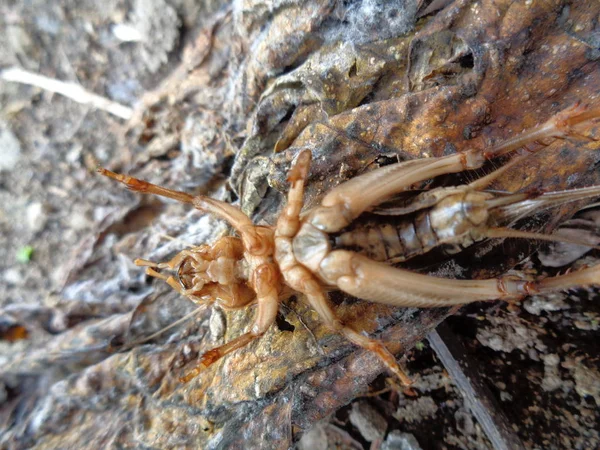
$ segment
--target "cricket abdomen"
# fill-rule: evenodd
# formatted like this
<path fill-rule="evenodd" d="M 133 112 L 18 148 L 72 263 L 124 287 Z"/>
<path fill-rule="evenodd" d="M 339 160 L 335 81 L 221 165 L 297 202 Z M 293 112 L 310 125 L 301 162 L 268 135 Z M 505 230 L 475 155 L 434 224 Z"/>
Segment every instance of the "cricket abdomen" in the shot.
<path fill-rule="evenodd" d="M 350 229 L 335 237 L 335 247 L 353 249 L 375 260 L 401 262 L 428 252 L 434 248 L 443 244 L 469 245 L 483 237 L 482 231 L 487 228 L 488 214 L 485 200 L 490 196 L 476 192 L 463 192 L 447 196 L 431 207 L 420 210 L 413 214 L 400 216 L 385 216 L 375 219 L 359 222 Z"/>
<path fill-rule="evenodd" d="M 411 221 L 403 220 L 396 224 L 384 223 L 367 223 L 361 224 L 335 237 L 335 248 L 347 249 L 354 249 L 374 260 L 381 261 L 395 260 L 400 262 L 411 258 L 426 251 L 419 237 L 422 233 L 429 242 L 431 234 L 430 230 L 423 230 Z"/>

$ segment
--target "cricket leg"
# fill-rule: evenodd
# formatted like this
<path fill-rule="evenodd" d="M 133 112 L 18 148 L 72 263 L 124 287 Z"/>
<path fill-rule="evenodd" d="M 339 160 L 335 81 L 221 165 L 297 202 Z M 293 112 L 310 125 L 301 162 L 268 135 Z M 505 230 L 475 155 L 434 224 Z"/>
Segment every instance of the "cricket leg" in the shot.
<path fill-rule="evenodd" d="M 600 118 L 600 108 L 588 109 L 584 106 L 576 105 L 560 112 L 541 125 L 532 128 L 515 137 L 505 141 L 484 153 L 471 149 L 458 154 L 435 158 L 420 159 L 394 164 L 363 174 L 341 184 L 333 189 L 322 199 L 321 206 L 312 211 L 308 221 L 322 231 L 337 232 L 345 227 L 366 210 L 380 203 L 392 195 L 410 188 L 413 184 L 442 175 L 480 168 L 486 160 L 503 155 L 542 139 L 553 139 L 571 136 L 580 136 L 580 131 L 592 121 Z M 499 169 L 488 176 L 480 179 L 470 185 L 475 189 L 482 189 L 503 173 L 505 169 Z"/>
<path fill-rule="evenodd" d="M 345 292 L 362 299 L 403 307 L 441 307 L 468 303 L 482 300 L 503 299 L 507 300 L 537 293 L 542 293 L 600 283 L 600 265 L 569 274 L 534 282 L 523 280 L 510 276 L 481 280 L 462 280 L 448 279 L 419 274 L 380 263 L 353 252 L 342 250 L 336 250 L 326 257 L 321 264 L 322 276 Z"/>
<path fill-rule="evenodd" d="M 278 284 L 277 280 L 278 274 L 276 267 L 272 264 L 266 263 L 257 268 L 254 274 L 254 283 L 257 296 L 258 307 L 254 322 L 250 331 L 227 343 L 219 347 L 210 350 L 200 356 L 198 361 L 193 369 L 192 369 L 179 379 L 183 382 L 188 382 L 208 367 L 226 355 L 234 351 L 247 345 L 254 340 L 262 336 L 275 321 L 279 306 Z"/>
<path fill-rule="evenodd" d="M 367 350 L 374 352 L 389 370 L 398 377 L 404 385 L 409 385 L 413 383 L 400 367 L 396 361 L 395 357 L 385 346 L 382 342 L 368 337 L 343 324 L 331 307 L 325 293 L 319 283 L 309 271 L 299 263 L 295 265 L 287 268 L 284 274 L 287 283 L 296 291 L 305 295 L 310 305 L 318 314 L 323 322 L 334 331 L 341 334 L 352 343 Z"/>
<path fill-rule="evenodd" d="M 492 148 L 489 152 L 486 152 L 486 158 L 493 158 L 524 147 L 529 144 L 536 141 L 550 138 L 553 139 L 562 139 L 570 136 L 577 137 L 584 140 L 591 140 L 590 138 L 581 134 L 582 127 L 589 126 L 591 121 L 600 118 L 600 108 L 590 109 L 584 105 L 576 104 L 556 114 L 541 125 L 534 127 L 515 137 L 509 139 Z M 484 189 L 503 174 L 535 152 L 531 152 L 513 159 L 498 169 L 485 176 L 480 178 L 469 184 L 471 188 L 478 190 Z"/>
<path fill-rule="evenodd" d="M 552 116 L 545 122 L 528 130 L 493 147 L 490 151 L 486 152 L 486 158 L 491 158 L 506 154 L 523 147 L 531 143 L 548 139 L 563 139 L 571 136 L 586 140 L 592 140 L 581 133 L 591 122 L 600 118 L 600 109 L 598 107 L 591 109 L 586 105 L 578 103 L 568 107 Z"/>
<path fill-rule="evenodd" d="M 369 208 L 378 204 L 392 195 L 408 189 L 414 184 L 445 174 L 454 173 L 481 167 L 485 161 L 481 153 L 469 150 L 460 154 L 455 154 L 437 158 L 428 158 L 412 160 L 386 166 L 355 177 L 337 186 L 327 193 L 321 202 L 321 206 L 312 210 L 307 220 L 318 229 L 329 233 L 338 231 L 346 227 L 357 217 Z"/>
<path fill-rule="evenodd" d="M 485 235 L 488 238 L 512 238 L 527 239 L 549 241 L 547 242 L 567 243 L 590 247 L 590 249 L 600 249 L 599 246 L 581 240 L 569 238 L 565 236 L 554 235 L 518 230 L 507 228 L 491 228 L 486 230 Z"/>
<path fill-rule="evenodd" d="M 529 288 L 534 293 L 545 294 L 562 290 L 581 287 L 583 286 L 600 285 L 600 265 L 596 265 L 591 267 L 586 268 L 558 276 L 546 278 L 538 282 L 531 282 Z"/>
<path fill-rule="evenodd" d="M 298 157 L 288 176 L 288 180 L 291 184 L 286 205 L 277 222 L 275 238 L 276 250 L 276 256 L 281 272 L 290 288 L 298 292 L 305 294 L 310 304 L 317 312 L 326 325 L 343 335 L 354 344 L 376 353 L 390 371 L 394 373 L 406 386 L 412 382 L 399 367 L 394 357 L 381 342 L 367 337 L 342 324 L 333 311 L 323 290 L 309 270 L 296 261 L 292 247 L 292 241 L 300 226 L 300 212 L 303 205 L 304 186 L 308 173 L 311 155 L 309 151 L 303 151 Z"/>
<path fill-rule="evenodd" d="M 315 309 L 325 324 L 335 331 L 341 334 L 352 343 L 367 350 L 374 352 L 384 364 L 403 384 L 407 386 L 412 384 L 411 380 L 399 366 L 394 356 L 385 346 L 381 341 L 367 337 L 348 326 L 343 324 L 331 307 L 327 298 L 322 289 L 314 279 L 304 282 L 304 293 L 311 307 Z"/>
<path fill-rule="evenodd" d="M 195 253 L 193 250 L 183 250 L 176 255 L 169 262 L 158 263 L 144 259 L 138 258 L 134 261 L 134 264 L 139 267 L 147 267 L 163 269 L 163 268 L 172 269 L 176 267 L 185 259 L 189 257 L 194 257 Z"/>
<path fill-rule="evenodd" d="M 250 219 L 240 210 L 236 207 L 227 203 L 204 196 L 194 196 L 184 192 L 173 190 L 159 186 L 131 176 L 116 173 L 102 167 L 98 167 L 97 172 L 105 176 L 125 184 L 130 190 L 146 194 L 152 194 L 173 199 L 183 203 L 191 204 L 196 208 L 202 211 L 212 214 L 221 219 L 229 223 L 239 234 L 242 238 L 246 249 L 253 254 L 261 255 L 268 251 L 262 238 Z"/>
<path fill-rule="evenodd" d="M 298 156 L 288 174 L 287 180 L 291 183 L 286 204 L 277 221 L 276 229 L 277 231 L 277 236 L 282 236 L 288 238 L 294 237 L 300 226 L 300 220 L 299 216 L 304 203 L 303 197 L 304 195 L 304 189 L 310 166 L 312 156 L 310 150 L 303 150 Z"/>

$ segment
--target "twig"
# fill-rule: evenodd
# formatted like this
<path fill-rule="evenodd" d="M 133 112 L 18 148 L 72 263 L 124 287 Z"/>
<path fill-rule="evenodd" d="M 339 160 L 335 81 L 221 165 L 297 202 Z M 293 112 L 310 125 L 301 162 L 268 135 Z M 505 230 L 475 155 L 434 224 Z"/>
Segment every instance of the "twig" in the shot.
<path fill-rule="evenodd" d="M 11 82 L 16 82 L 37 87 L 47 91 L 62 95 L 82 104 L 87 104 L 126 120 L 129 120 L 133 114 L 133 109 L 87 91 L 79 84 L 71 82 L 65 82 L 53 79 L 15 67 L 11 67 L 0 71 L 0 79 Z"/>
<path fill-rule="evenodd" d="M 465 358 L 465 350 L 460 342 L 453 338 L 449 329 L 445 324 L 441 324 L 437 330 L 433 330 L 428 334 L 427 339 L 465 399 L 466 404 L 478 421 L 495 450 L 520 450 L 525 448 L 521 441 L 511 428 L 509 422 L 500 409 L 496 406 L 492 396 L 481 381 L 477 377 L 478 371 L 468 367 L 471 376 L 467 375 L 455 356 Z M 438 331 L 444 335 L 444 339 L 439 335 Z"/>
<path fill-rule="evenodd" d="M 202 304 L 193 310 L 189 313 L 165 327 L 148 336 L 139 339 L 129 343 L 118 349 L 121 352 L 142 344 L 151 340 L 161 335 L 167 331 L 181 324 L 202 312 L 206 309 L 207 304 Z"/>

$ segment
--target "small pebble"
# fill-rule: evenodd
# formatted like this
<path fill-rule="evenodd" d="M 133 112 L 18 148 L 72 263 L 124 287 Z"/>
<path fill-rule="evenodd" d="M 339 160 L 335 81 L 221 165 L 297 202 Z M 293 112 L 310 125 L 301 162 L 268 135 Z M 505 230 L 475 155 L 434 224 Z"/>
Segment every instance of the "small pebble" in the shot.
<path fill-rule="evenodd" d="M 44 210 L 42 203 L 38 202 L 33 202 L 27 207 L 26 212 L 26 216 L 28 225 L 30 230 L 35 233 L 41 231 L 45 227 L 47 220 L 47 215 Z"/>
<path fill-rule="evenodd" d="M 5 282 L 10 285 L 21 285 L 23 281 L 23 277 L 20 271 L 16 268 L 10 268 L 6 270 L 3 272 L 2 277 L 4 281 Z"/>
<path fill-rule="evenodd" d="M 388 425 L 384 417 L 368 403 L 361 401 L 353 404 L 349 417 L 350 421 L 358 430 L 367 442 L 372 442 L 379 439 L 383 439 Z"/>
<path fill-rule="evenodd" d="M 18 139 L 5 123 L 0 121 L 0 171 L 10 171 L 14 169 L 21 157 L 21 145 Z"/>
<path fill-rule="evenodd" d="M 225 333 L 225 326 L 226 328 L 225 317 L 223 311 L 217 308 L 212 308 L 211 315 L 209 321 L 209 327 L 211 339 L 213 342 L 217 342 L 222 339 Z"/>
<path fill-rule="evenodd" d="M 403 433 L 397 430 L 393 430 L 395 431 L 390 432 L 386 439 L 381 446 L 381 450 L 421 450 L 420 446 L 414 435 L 407 433 Z"/>

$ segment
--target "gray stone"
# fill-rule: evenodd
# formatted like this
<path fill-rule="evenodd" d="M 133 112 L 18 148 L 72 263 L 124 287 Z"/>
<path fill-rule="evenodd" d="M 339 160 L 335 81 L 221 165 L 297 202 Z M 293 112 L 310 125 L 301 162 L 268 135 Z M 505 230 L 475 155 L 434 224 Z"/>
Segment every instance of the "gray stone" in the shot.
<path fill-rule="evenodd" d="M 21 145 L 18 139 L 10 129 L 4 122 L 0 121 L 0 171 L 9 171 L 15 168 L 21 156 Z"/>
<path fill-rule="evenodd" d="M 386 439 L 381 446 L 381 450 L 421 450 L 420 446 L 414 435 L 407 433 L 403 433 L 397 430 L 393 430 L 395 431 L 390 432 Z"/>
<path fill-rule="evenodd" d="M 358 430 L 364 438 L 366 440 L 370 442 L 383 438 L 388 425 L 384 417 L 368 403 L 361 401 L 353 404 L 349 417 L 350 421 Z"/>
<path fill-rule="evenodd" d="M 33 202 L 27 207 L 26 212 L 26 216 L 28 225 L 31 231 L 35 233 L 41 231 L 45 227 L 47 220 L 47 215 L 41 202 Z"/>

